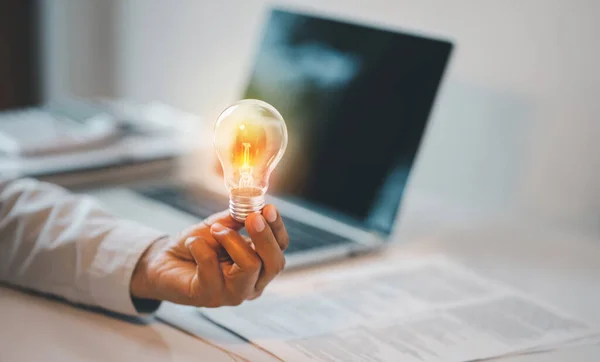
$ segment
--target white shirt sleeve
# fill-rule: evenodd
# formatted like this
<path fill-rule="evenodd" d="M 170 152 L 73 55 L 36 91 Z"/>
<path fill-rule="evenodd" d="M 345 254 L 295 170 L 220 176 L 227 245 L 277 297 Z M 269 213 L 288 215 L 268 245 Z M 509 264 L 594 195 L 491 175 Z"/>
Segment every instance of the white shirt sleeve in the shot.
<path fill-rule="evenodd" d="M 11 180 L 0 179 L 0 280 L 17 286 L 61 297 L 72 302 L 102 307 L 119 313 L 134 315 L 138 314 L 130 295 L 130 284 L 133 271 L 140 257 L 150 244 L 165 235 L 139 224 L 114 217 L 100 207 L 92 198 L 73 194 L 57 186 L 29 179 Z M 153 303 L 152 309 L 156 309 L 159 303 Z"/>

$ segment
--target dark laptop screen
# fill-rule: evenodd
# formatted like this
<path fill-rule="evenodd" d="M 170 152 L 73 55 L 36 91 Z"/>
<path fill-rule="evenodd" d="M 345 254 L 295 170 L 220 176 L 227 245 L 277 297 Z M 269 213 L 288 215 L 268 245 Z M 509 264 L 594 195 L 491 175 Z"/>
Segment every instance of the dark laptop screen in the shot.
<path fill-rule="evenodd" d="M 265 100 L 275 106 L 285 118 L 288 127 L 289 141 L 287 152 L 271 179 L 271 191 L 277 195 L 350 221 L 361 223 L 362 227 L 389 233 L 396 215 L 410 169 L 416 155 L 452 45 L 448 42 L 335 21 L 275 9 L 271 14 L 257 56 L 245 97 Z"/>

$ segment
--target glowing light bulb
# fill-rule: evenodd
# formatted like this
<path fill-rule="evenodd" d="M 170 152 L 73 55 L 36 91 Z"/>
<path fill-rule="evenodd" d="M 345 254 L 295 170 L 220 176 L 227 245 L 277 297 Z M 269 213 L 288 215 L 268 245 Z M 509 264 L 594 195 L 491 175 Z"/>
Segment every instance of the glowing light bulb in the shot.
<path fill-rule="evenodd" d="M 221 113 L 216 122 L 214 130 L 214 145 L 223 169 L 225 185 L 229 191 L 230 197 L 229 210 L 233 218 L 241 222 L 251 213 L 260 211 L 265 205 L 265 194 L 268 188 L 270 175 L 282 157 L 287 146 L 288 137 L 285 123 L 281 115 L 273 106 L 260 100 L 246 99 L 238 102 L 230 106 Z"/>

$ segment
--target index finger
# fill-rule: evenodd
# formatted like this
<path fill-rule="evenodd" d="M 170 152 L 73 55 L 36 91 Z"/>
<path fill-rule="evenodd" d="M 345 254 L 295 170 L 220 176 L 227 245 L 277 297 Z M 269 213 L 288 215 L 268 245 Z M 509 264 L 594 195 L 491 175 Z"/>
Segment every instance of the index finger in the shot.
<path fill-rule="evenodd" d="M 226 227 L 237 231 L 241 229 L 245 225 L 237 221 L 231 216 L 228 210 L 225 210 L 218 213 L 213 214 L 204 220 L 203 223 L 209 227 L 210 227 L 214 224 L 220 224 Z"/>
<path fill-rule="evenodd" d="M 242 236 L 234 230 L 226 227 L 216 222 L 211 228 L 212 235 L 217 242 L 223 246 L 234 262 L 243 271 L 256 272 L 260 271 L 261 263 L 260 259 L 254 250 L 248 244 Z"/>
<path fill-rule="evenodd" d="M 285 251 L 289 245 L 289 236 L 285 226 L 282 218 L 275 206 L 271 204 L 267 204 L 263 209 L 262 213 L 270 227 L 281 250 Z"/>
<path fill-rule="evenodd" d="M 255 287 L 256 291 L 262 291 L 271 280 L 284 269 L 285 259 L 282 251 L 276 240 L 271 228 L 266 225 L 266 222 L 261 214 L 250 214 L 246 221 L 247 226 L 246 228 L 255 246 L 256 251 L 262 262 L 263 267 L 260 275 Z"/>

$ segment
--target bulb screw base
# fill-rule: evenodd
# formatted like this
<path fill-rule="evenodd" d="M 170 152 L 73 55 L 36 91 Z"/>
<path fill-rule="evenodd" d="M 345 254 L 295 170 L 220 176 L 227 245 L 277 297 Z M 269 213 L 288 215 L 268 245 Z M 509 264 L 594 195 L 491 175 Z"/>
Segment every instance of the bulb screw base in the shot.
<path fill-rule="evenodd" d="M 238 222 L 245 222 L 246 217 L 252 213 L 260 213 L 265 205 L 265 199 L 264 194 L 253 192 L 245 192 L 241 190 L 235 190 L 230 193 L 229 211 L 231 216 Z"/>

